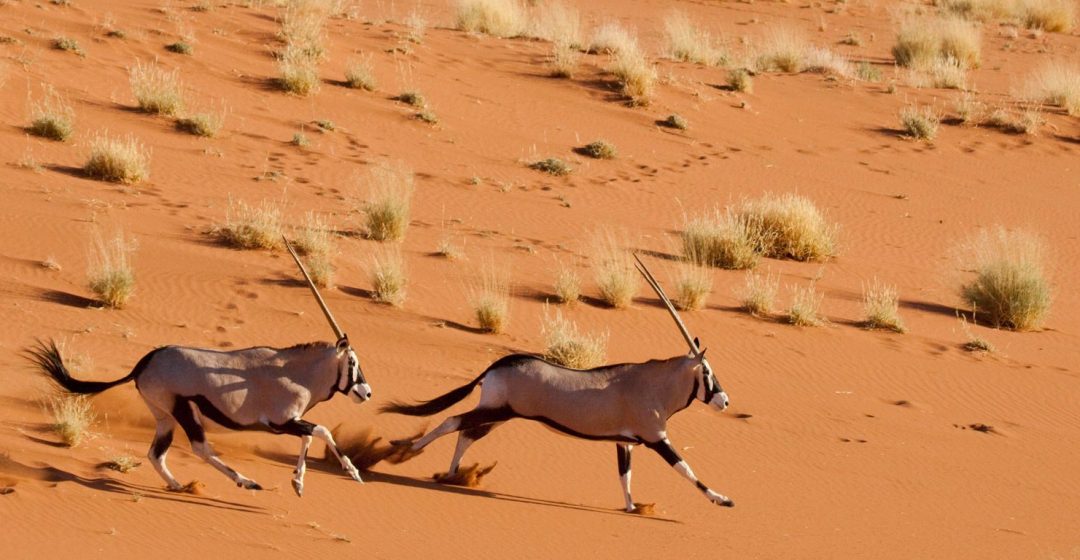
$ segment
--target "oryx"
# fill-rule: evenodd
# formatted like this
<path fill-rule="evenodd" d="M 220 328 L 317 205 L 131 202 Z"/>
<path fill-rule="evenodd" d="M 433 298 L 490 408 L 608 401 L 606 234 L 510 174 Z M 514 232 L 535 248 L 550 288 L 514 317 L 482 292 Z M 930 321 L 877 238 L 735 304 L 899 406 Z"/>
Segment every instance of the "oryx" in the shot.
<path fill-rule="evenodd" d="M 473 381 L 432 400 L 411 405 L 394 402 L 381 407 L 381 411 L 417 416 L 428 416 L 446 409 L 468 396 L 478 385 L 482 385 L 480 400 L 474 410 L 448 418 L 436 428 L 412 443 L 411 450 L 418 451 L 443 435 L 459 431 L 458 442 L 448 470 L 455 473 L 467 448 L 501 423 L 514 418 L 523 418 L 541 422 L 556 430 L 579 438 L 616 442 L 619 472 L 627 510 L 632 512 L 630 457 L 634 445 L 643 445 L 656 452 L 716 504 L 731 507 L 733 501 L 709 488 L 697 478 L 669 441 L 666 431 L 667 418 L 687 407 L 696 399 L 723 411 L 729 403 L 696 339 L 691 336 L 668 297 L 639 258 L 638 268 L 665 305 L 690 348 L 689 354 L 642 363 L 609 365 L 587 370 L 569 369 L 533 355 L 515 354 L 498 359 Z"/>
<path fill-rule="evenodd" d="M 302 416 L 315 405 L 341 392 L 361 403 L 371 398 L 371 389 L 364 378 L 355 352 L 325 304 L 287 239 L 286 244 L 337 337 L 337 343 L 316 342 L 284 348 L 256 347 L 226 352 L 214 350 L 179 346 L 164 346 L 143 356 L 127 376 L 111 382 L 85 381 L 72 378 L 55 343 L 40 341 L 25 353 L 42 371 L 69 393 L 94 394 L 133 380 L 139 393 L 156 419 L 156 433 L 148 453 L 149 460 L 171 490 L 182 489 L 165 464 L 165 457 L 173 438 L 174 427 L 178 423 L 186 434 L 196 454 L 246 489 L 262 490 L 260 485 L 229 467 L 216 456 L 207 441 L 201 418 L 206 417 L 227 428 L 237 430 L 268 430 L 274 433 L 295 435 L 302 439 L 293 485 L 297 495 L 302 495 L 307 453 L 313 436 L 324 440 L 345 471 L 358 482 L 363 482 L 359 473 L 347 456 L 341 455 L 328 428 L 302 420 Z"/>

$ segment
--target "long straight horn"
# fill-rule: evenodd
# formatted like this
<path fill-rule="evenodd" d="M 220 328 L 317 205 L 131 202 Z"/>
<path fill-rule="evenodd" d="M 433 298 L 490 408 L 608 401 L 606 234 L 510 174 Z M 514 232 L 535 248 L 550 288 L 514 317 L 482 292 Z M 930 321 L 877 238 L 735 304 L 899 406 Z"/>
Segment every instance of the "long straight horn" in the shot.
<path fill-rule="evenodd" d="M 288 239 L 283 234 L 283 239 L 286 247 L 298 266 L 317 302 L 323 312 L 336 336 L 339 341 L 345 337 L 344 333 L 341 330 L 320 294 L 294 249 Z"/>
<path fill-rule="evenodd" d="M 637 254 L 638 253 L 634 253 L 637 268 L 657 294 L 665 305 L 675 323 L 694 354 L 700 354 L 700 350 L 682 320 L 674 306 L 659 284 Z"/>

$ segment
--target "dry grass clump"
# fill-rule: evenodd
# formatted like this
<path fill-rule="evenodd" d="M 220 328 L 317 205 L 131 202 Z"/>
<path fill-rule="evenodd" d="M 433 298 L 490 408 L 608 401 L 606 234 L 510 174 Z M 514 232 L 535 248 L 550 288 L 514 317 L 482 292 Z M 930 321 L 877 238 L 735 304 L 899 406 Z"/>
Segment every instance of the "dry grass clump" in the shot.
<path fill-rule="evenodd" d="M 176 125 L 178 129 L 193 135 L 210 138 L 217 136 L 223 127 L 225 119 L 225 109 L 218 111 L 212 111 L 190 114 L 177 120 Z"/>
<path fill-rule="evenodd" d="M 34 135 L 59 141 L 64 141 L 70 137 L 74 128 L 74 109 L 50 86 L 45 86 L 44 96 L 41 101 L 33 103 L 30 110 L 31 123 L 27 130 Z"/>
<path fill-rule="evenodd" d="M 421 92 L 414 90 L 408 90 L 396 96 L 392 99 L 399 101 L 416 108 L 423 108 L 427 106 L 426 99 Z"/>
<path fill-rule="evenodd" d="M 460 30 L 472 33 L 481 33 L 501 38 L 516 37 L 521 35 L 526 31 L 527 21 L 524 8 L 518 0 L 458 0 L 456 4 L 455 27 Z"/>
<path fill-rule="evenodd" d="M 674 11 L 665 18 L 664 25 L 664 37 L 668 55 L 675 60 L 683 61 L 712 66 L 725 64 L 728 58 L 726 53 L 720 48 L 716 46 L 709 32 L 696 26 L 684 12 Z"/>
<path fill-rule="evenodd" d="M 402 164 L 393 165 L 386 163 L 380 163 L 371 167 L 367 176 L 363 181 L 368 191 L 368 201 L 363 208 L 366 215 L 367 237 L 379 241 L 394 241 L 403 239 L 409 224 L 412 196 L 415 190 L 413 171 Z"/>
<path fill-rule="evenodd" d="M 362 89 L 368 91 L 375 91 L 377 87 L 377 81 L 374 75 L 372 62 L 370 53 L 358 60 L 351 60 L 346 64 L 345 75 L 345 82 L 348 87 L 355 89 Z"/>
<path fill-rule="evenodd" d="M 142 465 L 141 462 L 129 455 L 123 455 L 114 457 L 105 462 L 100 466 L 125 474 Z"/>
<path fill-rule="evenodd" d="M 50 428 L 58 435 L 65 446 L 74 447 L 92 435 L 90 429 L 95 419 L 95 415 L 90 402 L 86 396 L 65 396 L 51 398 L 48 404 L 49 411 L 53 420 Z"/>
<path fill-rule="evenodd" d="M 971 329 L 964 314 L 958 314 L 958 318 L 960 322 L 961 328 L 965 336 L 966 340 L 962 347 L 965 351 L 972 352 L 991 353 L 997 350 L 991 342 L 975 334 Z"/>
<path fill-rule="evenodd" d="M 144 63 L 138 62 L 129 70 L 129 80 L 131 88 L 139 109 L 148 113 L 171 116 L 180 112 L 183 106 L 183 93 L 178 69 L 166 71 L 155 63 Z"/>
<path fill-rule="evenodd" d="M 863 307 L 865 318 L 865 325 L 871 329 L 887 329 L 899 333 L 905 333 L 906 329 L 899 315 L 898 293 L 895 287 L 880 283 L 875 278 L 872 284 L 863 286 Z"/>
<path fill-rule="evenodd" d="M 1071 65 L 1058 61 L 1047 64 L 1032 74 L 1025 85 L 1025 96 L 1032 102 L 1043 103 L 1061 107 L 1071 116 L 1080 116 L 1080 65 L 1075 64 Z"/>
<path fill-rule="evenodd" d="M 754 63 L 758 71 L 776 71 L 794 73 L 803 71 L 805 55 L 809 47 L 804 38 L 792 29 L 785 27 L 771 29 L 766 36 L 762 47 L 758 49 Z"/>
<path fill-rule="evenodd" d="M 557 45 L 563 45 L 568 49 L 576 51 L 582 47 L 581 19 L 579 11 L 575 8 L 557 0 L 540 4 L 536 9 L 529 34 L 533 37 L 549 41 Z"/>
<path fill-rule="evenodd" d="M 593 267 L 594 277 L 599 289 L 601 299 L 613 308 L 622 309 L 629 307 L 638 291 L 638 274 L 628 251 L 622 247 L 619 237 L 611 231 L 598 233 L 593 242 Z"/>
<path fill-rule="evenodd" d="M 908 69 L 908 84 L 921 88 L 925 87 L 967 90 L 967 69 L 956 59 L 948 57 L 943 59 L 935 59 L 923 65 Z"/>
<path fill-rule="evenodd" d="M 91 141 L 89 157 L 83 168 L 84 172 L 91 177 L 107 181 L 134 184 L 146 179 L 149 175 L 150 151 L 131 135 L 126 138 L 111 138 L 105 132 L 95 136 Z"/>
<path fill-rule="evenodd" d="M 279 84 L 284 91 L 298 95 L 305 96 L 315 92 L 319 89 L 320 83 L 318 68 L 318 58 L 302 48 L 290 45 L 285 50 L 279 63 L 280 76 L 278 80 Z"/>
<path fill-rule="evenodd" d="M 313 282 L 320 287 L 332 286 L 334 269 L 332 262 L 334 254 L 334 235 L 328 222 L 321 216 L 310 211 L 306 214 L 304 225 L 295 232 L 293 242 L 298 252 L 303 255 L 306 267 Z"/>
<path fill-rule="evenodd" d="M 480 282 L 470 288 L 469 300 L 479 326 L 483 331 L 497 334 L 505 331 L 509 323 L 509 313 L 510 295 L 509 280 L 507 272 L 496 268 L 493 262 L 488 262 L 482 267 Z"/>
<path fill-rule="evenodd" d="M 798 326 L 820 326 L 824 321 L 820 315 L 820 307 L 823 300 L 823 295 L 817 294 L 814 283 L 807 286 L 794 288 L 792 301 L 787 311 L 787 319 L 789 323 Z"/>
<path fill-rule="evenodd" d="M 401 253 L 400 246 L 381 246 L 372 257 L 372 263 L 368 273 L 373 286 L 372 297 L 375 301 L 388 304 L 395 307 L 400 307 L 406 299 L 407 275 L 404 260 Z"/>
<path fill-rule="evenodd" d="M 768 274 L 762 275 L 748 270 L 745 279 L 745 285 L 740 297 L 743 307 L 752 315 L 756 317 L 766 317 L 770 315 L 774 307 L 774 303 L 779 290 L 779 276 Z"/>
<path fill-rule="evenodd" d="M 1026 27 L 1051 32 L 1069 33 L 1076 27 L 1077 13 L 1076 3 L 1072 0 L 1019 0 L 1017 4 L 1019 17 Z"/>
<path fill-rule="evenodd" d="M 680 130 L 687 130 L 689 126 L 688 120 L 677 114 L 672 114 L 658 123 L 663 126 Z"/>
<path fill-rule="evenodd" d="M 708 296 L 712 290 L 713 279 L 710 271 L 707 267 L 691 262 L 681 264 L 675 287 L 673 302 L 676 307 L 685 311 L 694 311 L 704 307 Z"/>
<path fill-rule="evenodd" d="M 951 58 L 964 68 L 978 67 L 980 62 L 981 40 L 979 29 L 973 24 L 965 20 L 954 18 L 946 18 L 929 21 L 920 19 L 907 19 L 901 22 L 897 35 L 896 43 L 891 50 L 897 63 L 901 66 L 919 68 L 927 67 L 936 60 Z"/>
<path fill-rule="evenodd" d="M 581 281 L 579 276 L 573 268 L 560 264 L 556 276 L 554 284 L 555 294 L 561 303 L 570 304 L 577 302 L 581 294 Z"/>
<path fill-rule="evenodd" d="M 644 53 L 637 47 L 636 40 L 629 45 L 621 48 L 613 54 L 611 63 L 608 69 L 618 80 L 623 94 L 629 99 L 630 104 L 637 106 L 646 106 L 652 101 L 657 75 L 655 67 L 650 63 Z"/>
<path fill-rule="evenodd" d="M 812 201 L 800 195 L 789 193 L 778 195 L 769 193 L 756 200 L 747 200 L 742 203 L 739 210 L 740 219 L 751 231 L 750 238 L 762 244 L 761 252 L 766 256 L 776 258 L 789 258 L 800 261 L 822 261 L 833 255 L 836 249 L 837 226 L 826 221 L 825 217 Z"/>
<path fill-rule="evenodd" d="M 904 130 L 911 137 L 916 139 L 933 140 L 937 134 L 940 122 L 940 116 L 932 107 L 928 106 L 909 105 L 903 108 L 900 113 L 900 119 Z"/>
<path fill-rule="evenodd" d="M 185 41 L 176 41 L 178 42 L 171 43 L 165 46 L 165 49 L 176 54 L 188 55 L 192 55 L 194 50 L 193 46 L 189 43 Z"/>
<path fill-rule="evenodd" d="M 748 93 L 752 93 L 753 89 L 753 78 L 749 70 L 742 68 L 737 68 L 729 71 L 727 75 L 727 87 L 733 91 Z"/>
<path fill-rule="evenodd" d="M 978 101 L 973 93 L 967 92 L 958 97 L 954 104 L 954 110 L 959 121 L 963 124 L 971 124 L 978 123 L 982 116 L 985 110 L 984 104 Z"/>
<path fill-rule="evenodd" d="M 249 250 L 256 249 L 276 249 L 282 237 L 282 212 L 279 204 L 269 200 L 264 200 L 257 206 L 250 205 L 242 201 L 234 201 L 230 199 L 224 224 L 216 227 L 212 233 L 223 243 L 234 248 Z"/>
<path fill-rule="evenodd" d="M 987 126 L 999 129 L 1012 134 L 1036 135 L 1043 121 L 1040 111 L 1032 107 L 1013 110 L 1000 107 L 991 112 L 983 123 Z"/>
<path fill-rule="evenodd" d="M 632 33 L 617 23 L 611 22 L 607 22 L 598 27 L 591 38 L 588 50 L 590 53 L 611 54 L 615 54 L 624 50 L 637 50 L 637 41 Z"/>
<path fill-rule="evenodd" d="M 713 213 L 691 218 L 684 216 L 684 227 L 681 235 L 683 257 L 693 263 L 729 269 L 748 269 L 756 266 L 761 252 L 767 243 L 763 236 L 768 235 L 764 228 L 747 221 L 748 216 L 736 213 L 730 208 L 723 211 L 716 209 Z"/>
<path fill-rule="evenodd" d="M 617 149 L 613 144 L 603 139 L 599 139 L 586 145 L 579 152 L 595 159 L 614 159 L 617 155 Z"/>
<path fill-rule="evenodd" d="M 529 168 L 547 173 L 554 176 L 564 176 L 569 174 L 574 170 L 565 162 L 559 158 L 550 157 L 533 162 L 528 165 Z"/>
<path fill-rule="evenodd" d="M 554 42 L 552 47 L 551 76 L 559 78 L 573 78 L 575 72 L 580 61 L 581 54 L 578 49 L 568 43 L 562 42 Z"/>
<path fill-rule="evenodd" d="M 427 29 L 428 24 L 427 20 L 421 12 L 419 7 L 415 7 L 404 20 L 407 31 L 406 38 L 407 41 L 418 44 L 422 43 Z"/>
<path fill-rule="evenodd" d="M 803 71 L 819 73 L 834 77 L 847 78 L 855 77 L 857 73 L 856 68 L 844 57 L 828 49 L 819 47 L 808 47 L 803 56 Z"/>
<path fill-rule="evenodd" d="M 117 309 L 123 308 L 134 294 L 135 282 L 134 270 L 129 259 L 134 250 L 134 243 L 127 240 L 120 231 L 111 239 L 106 241 L 100 234 L 95 234 L 92 243 L 87 272 L 88 287 L 106 307 Z"/>
<path fill-rule="evenodd" d="M 580 332 L 576 324 L 572 321 L 563 317 L 561 311 L 557 310 L 551 315 L 546 308 L 541 331 L 545 337 L 546 348 L 543 356 L 548 360 L 566 367 L 576 369 L 590 369 L 603 365 L 606 359 L 607 334 L 588 335 Z"/>
<path fill-rule="evenodd" d="M 934 0 L 933 4 L 946 14 L 979 21 L 987 21 L 993 19 L 1010 17 L 1013 13 L 1015 2 L 1008 0 Z"/>
<path fill-rule="evenodd" d="M 998 227 L 983 232 L 960 249 L 963 268 L 974 271 L 975 278 L 962 286 L 960 291 L 962 298 L 993 325 L 1022 331 L 1036 329 L 1041 326 L 1050 310 L 1052 296 L 1044 265 L 1044 243 L 1038 236 L 1024 231 L 1010 231 Z"/>
<path fill-rule="evenodd" d="M 282 11 L 280 36 L 285 43 L 303 55 L 315 60 L 321 59 L 325 54 L 325 24 L 331 13 L 331 3 L 324 0 L 293 0 L 284 4 L 284 10 Z"/>
<path fill-rule="evenodd" d="M 76 39 L 61 36 L 54 39 L 52 44 L 54 49 L 75 53 L 81 57 L 85 56 L 85 52 L 84 52 Z"/>

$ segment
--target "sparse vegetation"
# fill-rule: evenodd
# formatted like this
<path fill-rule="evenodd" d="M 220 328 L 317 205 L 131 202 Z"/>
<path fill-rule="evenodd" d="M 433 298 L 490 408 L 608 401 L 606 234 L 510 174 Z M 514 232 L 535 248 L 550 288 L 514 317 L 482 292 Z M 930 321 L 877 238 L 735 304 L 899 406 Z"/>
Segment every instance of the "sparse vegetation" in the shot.
<path fill-rule="evenodd" d="M 668 55 L 675 60 L 711 66 L 726 64 L 728 56 L 720 47 L 716 46 L 709 32 L 696 26 L 684 12 L 674 11 L 665 18 L 664 25 L 664 36 Z"/>
<path fill-rule="evenodd" d="M 958 318 L 960 322 L 961 328 L 965 336 L 966 340 L 962 347 L 965 351 L 972 352 L 992 353 L 996 351 L 995 347 L 987 340 L 975 334 L 970 328 L 964 315 L 958 313 Z"/>
<path fill-rule="evenodd" d="M 912 86 L 921 88 L 926 87 L 967 90 L 967 71 L 963 65 L 954 58 L 949 57 L 942 59 L 935 59 L 922 65 L 908 69 L 908 77 L 907 82 Z"/>
<path fill-rule="evenodd" d="M 414 115 L 416 119 L 429 124 L 438 124 L 439 120 L 438 116 L 432 111 L 428 109 L 426 109 L 418 112 Z"/>
<path fill-rule="evenodd" d="M 395 97 L 394 99 L 416 108 L 423 108 L 427 106 L 426 98 L 419 92 L 414 90 L 410 90 L 402 93 Z"/>
<path fill-rule="evenodd" d="M 753 78 L 750 72 L 744 68 L 736 68 L 728 71 L 727 78 L 727 87 L 733 91 L 748 93 L 752 93 L 753 89 Z"/>
<path fill-rule="evenodd" d="M 826 221 L 825 217 L 812 201 L 800 195 L 789 193 L 778 195 L 769 193 L 758 199 L 743 201 L 739 211 L 740 219 L 751 229 L 750 238 L 762 244 L 762 253 L 766 256 L 776 258 L 789 258 L 800 261 L 822 261 L 835 254 L 837 226 Z"/>
<path fill-rule="evenodd" d="M 617 149 L 613 144 L 603 139 L 599 139 L 586 145 L 581 149 L 581 153 L 595 159 L 614 159 L 617 155 Z"/>
<path fill-rule="evenodd" d="M 860 61 L 855 67 L 855 75 L 857 79 L 864 81 L 875 83 L 882 81 L 882 73 L 876 66 L 866 61 Z"/>
<path fill-rule="evenodd" d="M 320 84 L 318 69 L 318 57 L 307 50 L 290 44 L 286 48 L 279 63 L 280 77 L 278 83 L 284 91 L 301 96 L 306 96 L 318 91 Z"/>
<path fill-rule="evenodd" d="M 60 438 L 64 445 L 73 448 L 92 435 L 90 429 L 95 419 L 95 415 L 88 397 L 82 396 L 63 396 L 51 398 L 48 405 L 53 421 L 50 427 Z"/>
<path fill-rule="evenodd" d="M 560 264 L 556 276 L 554 284 L 555 294 L 561 303 L 570 304 L 577 302 L 580 297 L 581 291 L 581 281 L 579 276 L 575 270 L 568 266 Z"/>
<path fill-rule="evenodd" d="M 1013 110 L 1000 107 L 991 112 L 983 123 L 987 126 L 999 129 L 1012 134 L 1036 135 L 1043 121 L 1039 109 L 1030 107 Z"/>
<path fill-rule="evenodd" d="M 755 266 L 766 243 L 762 236 L 766 235 L 764 228 L 749 224 L 744 216 L 729 209 L 722 211 L 716 209 L 712 213 L 692 218 L 684 216 L 684 225 L 682 235 L 682 251 L 684 259 L 693 263 L 729 269 L 749 269 Z"/>
<path fill-rule="evenodd" d="M 1076 3 L 1071 0 L 1019 0 L 1016 5 L 1021 19 L 1026 27 L 1051 32 L 1068 33 L 1076 27 L 1077 15 Z"/>
<path fill-rule="evenodd" d="M 1071 116 L 1080 116 L 1080 65 L 1071 65 L 1061 62 L 1052 62 L 1042 67 L 1030 76 L 1024 87 L 1025 91 L 1025 96 L 1030 102 L 1041 103 L 1061 107 Z"/>
<path fill-rule="evenodd" d="M 407 29 L 406 40 L 413 43 L 419 44 L 423 42 L 427 27 L 427 21 L 418 7 L 413 9 L 405 19 L 404 23 Z"/>
<path fill-rule="evenodd" d="M 954 59 L 959 66 L 966 68 L 978 67 L 980 62 L 981 44 L 979 29 L 969 22 L 959 19 L 948 18 L 928 21 L 920 19 L 908 19 L 901 22 L 896 42 L 891 52 L 899 66 L 918 68 L 926 68 L 937 60 Z"/>
<path fill-rule="evenodd" d="M 187 42 L 182 40 L 165 45 L 166 50 L 177 54 L 188 55 L 192 55 L 194 51 L 193 46 Z"/>
<path fill-rule="evenodd" d="M 992 325 L 1022 331 L 1037 329 L 1041 326 L 1049 312 L 1052 300 L 1051 291 L 1044 267 L 1044 243 L 1038 236 L 1024 231 L 1009 231 L 1001 227 L 982 232 L 960 249 L 961 267 L 975 272 L 975 279 L 962 285 L 960 292 L 963 300 Z"/>
<path fill-rule="evenodd" d="M 257 249 L 274 249 L 278 247 L 282 233 L 282 215 L 280 205 L 272 201 L 264 200 L 258 206 L 250 205 L 242 201 L 230 200 L 225 219 L 225 223 L 214 228 L 213 233 L 222 243 L 235 248 L 248 250 Z"/>
<path fill-rule="evenodd" d="M 555 363 L 574 369 L 589 369 L 603 365 L 606 359 L 607 334 L 588 335 L 581 333 L 575 323 L 568 319 L 564 318 L 560 310 L 556 310 L 551 315 L 546 308 L 542 330 L 546 341 L 545 358 Z"/>
<path fill-rule="evenodd" d="M 671 114 L 660 122 L 663 126 L 680 130 L 687 130 L 689 126 L 688 121 L 683 117 L 677 114 Z"/>
<path fill-rule="evenodd" d="M 657 77 L 655 67 L 650 63 L 635 41 L 622 47 L 614 53 L 608 70 L 616 77 L 620 85 L 623 95 L 627 97 L 631 105 L 644 106 L 651 103 Z"/>
<path fill-rule="evenodd" d="M 483 331 L 497 334 L 505 331 L 509 323 L 509 312 L 510 294 L 508 274 L 504 271 L 497 269 L 493 262 L 488 262 L 482 267 L 480 282 L 471 288 L 469 299 L 479 326 Z"/>
<path fill-rule="evenodd" d="M 393 165 L 382 163 L 371 167 L 364 181 L 369 198 L 363 209 L 366 214 L 367 234 L 369 238 L 380 241 L 394 241 L 403 239 L 409 223 L 412 196 L 414 191 L 414 177 L 412 171 L 403 165 Z"/>
<path fill-rule="evenodd" d="M 789 27 L 772 28 L 765 38 L 763 46 L 759 50 L 754 63 L 758 71 L 775 71 L 793 73 L 801 72 L 804 68 L 804 58 L 809 46 L 803 37 Z"/>
<path fill-rule="evenodd" d="M 863 309 L 865 317 L 865 325 L 871 329 L 887 329 L 899 333 L 905 333 L 906 329 L 899 315 L 898 295 L 895 287 L 880 283 L 875 279 L 871 284 L 863 286 Z"/>
<path fill-rule="evenodd" d="M 138 62 L 129 70 L 129 79 L 131 88 L 139 109 L 148 113 L 171 116 L 180 112 L 183 106 L 183 92 L 178 70 L 166 71 L 155 63 L 146 63 Z"/>
<path fill-rule="evenodd" d="M 404 260 L 398 245 L 380 247 L 372 257 L 372 263 L 369 273 L 373 288 L 372 296 L 375 301 L 388 304 L 395 307 L 400 307 L 404 302 L 406 298 L 407 277 Z"/>
<path fill-rule="evenodd" d="M 66 141 L 72 133 L 74 128 L 74 109 L 50 86 L 45 86 L 44 95 L 41 101 L 33 103 L 30 110 L 31 123 L 27 130 L 34 135 L 59 141 Z"/>
<path fill-rule="evenodd" d="M 87 272 L 88 287 L 106 307 L 117 309 L 123 309 L 134 293 L 135 283 L 134 271 L 129 260 L 135 244 L 125 238 L 122 232 L 118 232 L 112 239 L 106 240 L 98 233 L 93 239 Z"/>
<path fill-rule="evenodd" d="M 593 53 L 608 54 L 614 54 L 626 50 L 635 50 L 638 48 L 636 38 L 626 29 L 617 23 L 611 22 L 602 24 L 595 32 L 590 42 L 589 52 Z"/>
<path fill-rule="evenodd" d="M 355 89 L 362 89 L 368 91 L 375 91 L 377 88 L 377 81 L 374 75 L 373 66 L 371 60 L 371 55 L 369 54 L 357 60 L 352 60 L 347 63 L 345 71 L 345 81 L 348 87 Z"/>
<path fill-rule="evenodd" d="M 333 285 L 334 268 L 332 262 L 334 254 L 334 235 L 327 221 L 322 216 L 310 211 L 305 216 L 305 224 L 295 232 L 293 242 L 298 252 L 304 256 L 305 265 L 313 282 L 318 286 L 324 288 Z"/>
<path fill-rule="evenodd" d="M 549 41 L 556 45 L 562 45 L 569 49 L 576 51 L 582 47 L 580 14 L 576 8 L 569 6 L 558 0 L 541 2 L 534 8 L 535 14 L 530 34 L 534 37 Z"/>
<path fill-rule="evenodd" d="M 77 40 L 69 37 L 65 37 L 61 36 L 54 39 L 52 44 L 54 48 L 60 50 L 68 52 L 73 52 L 81 57 L 85 56 L 85 52 L 81 48 Z"/>
<path fill-rule="evenodd" d="M 516 0 L 457 0 L 456 5 L 456 28 L 465 32 L 486 34 L 501 38 L 517 37 L 525 32 L 527 22 L 524 7 Z"/>
<path fill-rule="evenodd" d="M 535 170 L 544 172 L 554 176 L 564 176 L 571 173 L 572 169 L 567 163 L 558 158 L 550 157 L 529 163 L 528 167 Z"/>
<path fill-rule="evenodd" d="M 106 181 L 130 184 L 135 184 L 149 177 L 150 155 L 148 149 L 132 136 L 124 138 L 110 138 L 106 132 L 95 136 L 91 141 L 89 157 L 83 168 L 84 172 L 91 177 Z"/>
<path fill-rule="evenodd" d="M 133 457 L 128 455 L 122 455 L 120 456 L 115 456 L 107 461 L 102 465 L 106 468 L 125 474 L 142 465 L 141 462 L 137 460 Z"/>
<path fill-rule="evenodd" d="M 223 127 L 225 118 L 225 110 L 216 112 L 211 112 L 195 113 L 178 119 L 176 123 L 178 129 L 193 135 L 204 137 L 216 137 Z"/>
<path fill-rule="evenodd" d="M 301 132 L 295 132 L 290 142 L 293 145 L 299 147 L 306 147 L 310 145 L 310 141 L 305 133 Z"/>
<path fill-rule="evenodd" d="M 798 326 L 819 326 L 824 322 L 819 314 L 823 296 L 816 293 L 815 285 L 811 283 L 808 287 L 794 287 L 792 301 L 787 312 L 787 319 L 789 323 Z"/>
<path fill-rule="evenodd" d="M 579 63 L 581 55 L 577 49 L 568 43 L 560 41 L 552 44 L 552 52 L 551 75 L 558 78 L 573 78 L 576 69 Z"/>
<path fill-rule="evenodd" d="M 979 122 L 985 109 L 984 105 L 976 99 L 975 95 L 970 93 L 965 93 L 958 97 L 954 104 L 954 109 L 960 123 L 969 125 Z"/>
<path fill-rule="evenodd" d="M 620 237 L 609 231 L 598 233 L 594 241 L 594 251 L 592 259 L 592 264 L 595 280 L 598 286 L 601 299 L 613 308 L 620 309 L 629 307 L 638 291 L 638 274 L 627 251 L 620 242 Z"/>
<path fill-rule="evenodd" d="M 933 140 L 937 134 L 940 122 L 940 116 L 932 107 L 928 106 L 909 105 L 903 108 L 900 113 L 900 118 L 904 131 L 911 137 L 915 139 L 928 140 Z"/>
<path fill-rule="evenodd" d="M 681 264 L 679 274 L 675 286 L 673 301 L 675 306 L 684 311 L 693 311 L 703 308 L 712 289 L 712 275 L 710 270 L 704 266 L 691 262 Z"/>
<path fill-rule="evenodd" d="M 774 307 L 774 303 L 779 290 L 779 277 L 771 274 L 759 274 L 747 270 L 744 289 L 741 295 L 741 302 L 746 311 L 756 317 L 766 317 L 770 315 Z"/>

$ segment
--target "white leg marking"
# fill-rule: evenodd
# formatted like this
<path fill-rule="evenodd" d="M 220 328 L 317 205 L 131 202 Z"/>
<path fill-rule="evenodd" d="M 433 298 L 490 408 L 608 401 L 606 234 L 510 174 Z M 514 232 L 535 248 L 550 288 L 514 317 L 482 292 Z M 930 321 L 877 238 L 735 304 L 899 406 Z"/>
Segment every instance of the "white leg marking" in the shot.
<path fill-rule="evenodd" d="M 358 482 L 363 483 L 359 470 L 354 466 L 348 457 L 340 454 L 330 431 L 322 425 L 316 425 L 312 435 L 323 440 L 327 444 L 328 448 L 339 461 L 343 469 L 352 478 Z"/>
<path fill-rule="evenodd" d="M 465 452 L 471 444 L 475 441 L 465 436 L 464 432 L 460 432 L 458 438 L 456 447 L 449 469 L 448 474 L 455 474 L 458 470 L 462 458 Z"/>
<path fill-rule="evenodd" d="M 168 450 L 163 451 L 160 456 L 155 456 L 154 449 L 159 438 L 173 431 L 175 426 L 175 421 L 170 417 L 158 417 L 154 441 L 152 443 L 147 455 L 149 460 L 157 473 L 166 481 L 168 487 L 172 490 L 179 490 L 182 486 L 173 476 L 167 467 L 166 462 L 166 457 Z"/>
<path fill-rule="evenodd" d="M 457 416 L 453 416 L 448 418 L 436 428 L 412 444 L 412 451 L 419 451 L 436 439 L 442 436 L 457 430 L 460 426 L 461 419 Z"/>
<path fill-rule="evenodd" d="M 247 489 L 261 490 L 263 488 L 259 484 L 229 467 L 214 454 L 209 442 L 204 440 L 204 441 L 193 445 L 193 451 L 200 457 L 234 481 L 237 485 Z"/>
<path fill-rule="evenodd" d="M 306 468 L 306 455 L 312 441 L 312 436 L 301 436 L 301 448 L 299 453 L 296 471 L 293 481 L 294 490 L 298 496 L 302 496 L 304 479 Z"/>

